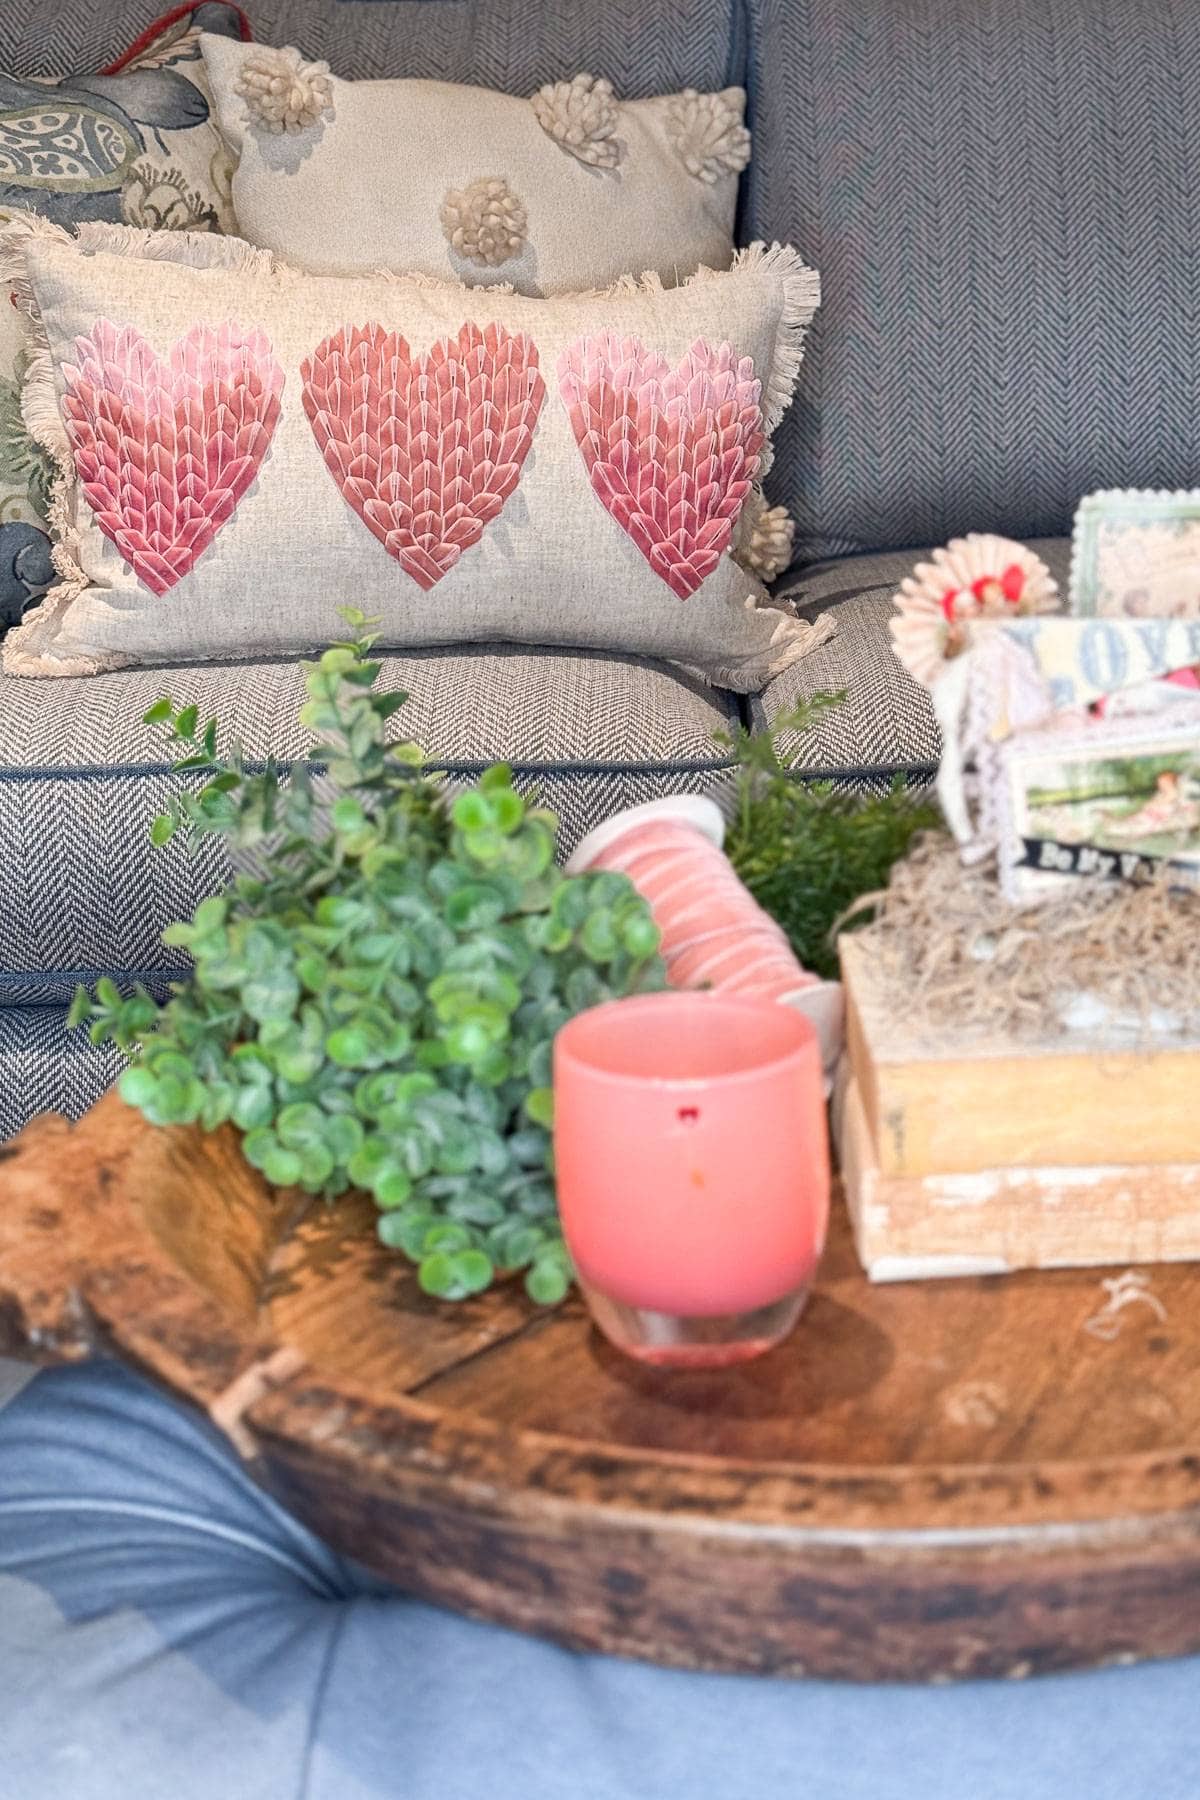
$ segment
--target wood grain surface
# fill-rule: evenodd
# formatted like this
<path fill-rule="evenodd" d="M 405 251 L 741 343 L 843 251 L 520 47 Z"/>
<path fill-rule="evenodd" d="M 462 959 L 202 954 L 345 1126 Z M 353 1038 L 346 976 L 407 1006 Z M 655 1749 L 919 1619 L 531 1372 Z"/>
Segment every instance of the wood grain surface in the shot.
<path fill-rule="evenodd" d="M 229 1428 L 256 1476 L 333 1545 L 410 1590 L 453 1607 L 577 1645 L 687 1666 L 842 1677 L 921 1679 L 1040 1671 L 1200 1648 L 1200 1274 L 1194 1265 L 1154 1266 L 1146 1298 L 1112 1311 L 1112 1271 L 1078 1270 L 873 1286 L 864 1278 L 839 1204 L 816 1292 L 793 1338 L 760 1361 L 722 1372 L 652 1372 L 623 1359 L 596 1336 L 577 1300 L 547 1314 L 510 1284 L 457 1307 L 426 1300 L 403 1259 L 376 1244 L 371 1205 L 354 1197 L 332 1206 L 270 1191 L 240 1157 L 234 1135 L 152 1130 L 111 1094 L 76 1128 L 45 1118 L 0 1150 L 0 1351 L 53 1362 L 113 1351 Z"/>

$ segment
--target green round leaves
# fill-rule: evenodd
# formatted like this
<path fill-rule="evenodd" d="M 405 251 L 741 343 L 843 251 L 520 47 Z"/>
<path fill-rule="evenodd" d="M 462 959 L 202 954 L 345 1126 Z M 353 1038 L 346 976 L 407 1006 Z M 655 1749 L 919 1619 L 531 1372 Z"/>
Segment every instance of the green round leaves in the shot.
<path fill-rule="evenodd" d="M 419 1264 L 418 1277 L 421 1289 L 434 1297 L 449 1300 L 458 1300 L 480 1292 L 490 1285 L 494 1271 L 488 1256 L 477 1249 L 465 1248 L 454 1252 L 438 1251 L 423 1258 Z"/>
<path fill-rule="evenodd" d="M 166 735 L 176 770 L 195 772 L 151 827 L 154 843 L 217 836 L 252 855 L 253 868 L 164 935 L 193 965 L 164 1004 L 106 981 L 75 996 L 70 1021 L 129 1053 L 120 1092 L 153 1123 L 236 1127 L 247 1159 L 272 1184 L 334 1199 L 354 1188 L 374 1197 L 379 1241 L 414 1263 L 423 1292 L 453 1302 L 483 1292 L 499 1274 L 519 1274 L 537 1304 L 555 1305 L 573 1278 L 559 1227 L 551 1175 L 552 1049 L 555 1032 L 579 1009 L 663 984 L 651 914 L 621 875 L 565 876 L 555 865 L 556 822 L 515 790 L 510 768 L 497 765 L 452 798 L 423 769 L 420 750 L 397 742 L 391 721 L 404 696 L 376 693 L 370 622 L 349 610 L 352 640 L 332 646 L 307 671 L 302 721 L 316 736 L 311 759 L 325 771 L 319 784 L 307 765 L 246 769 L 236 748 L 221 753 L 217 723 L 165 697 L 151 706 L 145 721 Z"/>

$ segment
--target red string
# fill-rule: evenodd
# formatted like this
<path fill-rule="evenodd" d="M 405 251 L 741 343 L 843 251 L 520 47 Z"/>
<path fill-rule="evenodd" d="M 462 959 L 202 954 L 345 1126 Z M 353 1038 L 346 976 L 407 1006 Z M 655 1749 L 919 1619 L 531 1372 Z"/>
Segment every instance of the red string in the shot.
<path fill-rule="evenodd" d="M 119 74 L 145 50 L 161 33 L 180 20 L 192 14 L 196 9 L 196 0 L 186 0 L 185 4 L 180 5 L 153 21 L 121 56 L 100 72 L 105 75 Z M 231 6 L 238 18 L 242 42 L 253 41 L 253 30 L 249 19 L 241 7 Z"/>

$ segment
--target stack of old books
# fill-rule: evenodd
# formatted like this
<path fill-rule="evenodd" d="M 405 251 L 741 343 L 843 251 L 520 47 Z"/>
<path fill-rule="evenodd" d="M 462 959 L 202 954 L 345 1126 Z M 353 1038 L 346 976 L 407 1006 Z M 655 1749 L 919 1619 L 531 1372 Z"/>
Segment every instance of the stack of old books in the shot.
<path fill-rule="evenodd" d="M 1159 1047 L 1098 1030 L 1045 1041 L 990 1041 L 910 1023 L 893 987 L 884 983 L 868 943 L 847 935 L 841 945 L 847 1019 L 847 1051 L 836 1111 L 842 1170 L 860 1258 L 872 1280 L 994 1273 L 1023 1268 L 1200 1259 L 1200 1045 L 1171 1041 Z"/>

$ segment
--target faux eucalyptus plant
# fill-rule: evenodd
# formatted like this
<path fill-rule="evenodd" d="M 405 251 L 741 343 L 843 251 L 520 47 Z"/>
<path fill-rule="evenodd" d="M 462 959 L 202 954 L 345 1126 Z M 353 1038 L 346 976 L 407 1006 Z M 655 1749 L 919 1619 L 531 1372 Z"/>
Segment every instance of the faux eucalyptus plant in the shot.
<path fill-rule="evenodd" d="M 235 1125 L 247 1158 L 270 1182 L 333 1198 L 356 1186 L 375 1196 L 380 1239 L 416 1261 L 424 1290 L 450 1300 L 486 1289 L 498 1271 L 522 1270 L 534 1301 L 558 1302 L 573 1276 L 558 1224 L 551 1162 L 551 1043 L 569 1016 L 604 1000 L 664 985 L 656 927 L 627 878 L 605 873 L 567 877 L 554 864 L 556 820 L 522 800 L 506 766 L 489 769 L 472 788 L 453 795 L 426 769 L 416 745 L 386 743 L 386 724 L 406 696 L 376 692 L 369 619 L 347 609 L 352 636 L 308 666 L 301 721 L 318 736 L 309 760 L 325 766 L 327 782 L 315 785 L 306 763 L 249 770 L 238 747 L 220 755 L 216 720 L 201 726 L 196 707 L 161 699 L 146 714 L 181 752 L 173 767 L 205 777 L 198 790 L 181 793 L 151 827 L 153 842 L 218 835 L 254 857 L 255 867 L 163 935 L 190 954 L 194 970 L 161 1005 L 141 989 L 124 998 L 110 981 L 76 993 L 70 1021 L 87 1024 L 94 1042 L 113 1040 L 131 1059 L 118 1084 L 124 1097 L 155 1124 Z"/>

